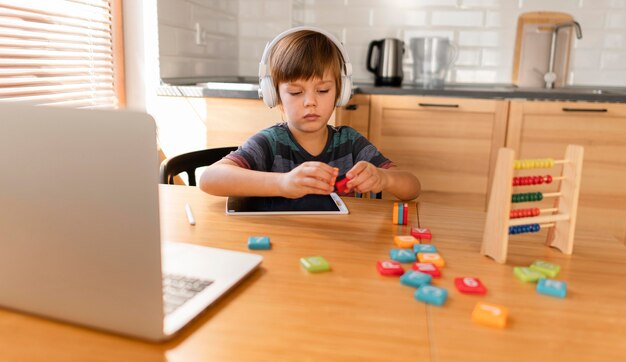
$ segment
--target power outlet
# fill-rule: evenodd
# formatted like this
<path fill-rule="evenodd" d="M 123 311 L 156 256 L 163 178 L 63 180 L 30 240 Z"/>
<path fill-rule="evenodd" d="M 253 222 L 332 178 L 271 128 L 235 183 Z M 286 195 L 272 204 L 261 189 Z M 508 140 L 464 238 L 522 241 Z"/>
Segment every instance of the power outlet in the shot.
<path fill-rule="evenodd" d="M 194 27 L 195 29 L 195 44 L 198 45 L 206 45 L 206 30 L 202 28 L 202 26 L 197 22 Z"/>

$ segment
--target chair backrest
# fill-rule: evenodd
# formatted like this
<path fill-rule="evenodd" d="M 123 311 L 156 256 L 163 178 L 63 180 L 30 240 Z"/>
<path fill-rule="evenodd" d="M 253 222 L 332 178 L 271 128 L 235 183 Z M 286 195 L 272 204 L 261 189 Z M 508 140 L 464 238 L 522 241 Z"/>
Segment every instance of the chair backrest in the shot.
<path fill-rule="evenodd" d="M 174 177 L 179 174 L 184 172 L 187 174 L 189 186 L 196 186 L 195 170 L 200 167 L 208 166 L 220 160 L 231 152 L 237 149 L 237 147 L 222 147 L 202 150 L 181 154 L 165 160 L 160 164 L 160 182 L 163 184 L 174 184 Z"/>

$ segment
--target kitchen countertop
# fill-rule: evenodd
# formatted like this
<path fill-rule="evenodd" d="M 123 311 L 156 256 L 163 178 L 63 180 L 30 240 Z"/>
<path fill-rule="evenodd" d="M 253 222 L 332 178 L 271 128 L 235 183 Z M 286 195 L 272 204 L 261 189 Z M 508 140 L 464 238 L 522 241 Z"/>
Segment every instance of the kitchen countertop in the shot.
<path fill-rule="evenodd" d="M 371 83 L 357 82 L 354 86 L 354 94 L 433 96 L 490 99 L 513 99 L 575 101 L 607 102 L 626 103 L 626 88 L 594 86 L 573 86 L 555 89 L 533 88 L 519 88 L 510 84 L 450 84 L 437 88 L 428 88 L 415 84 L 405 84 L 399 87 L 385 87 L 375 86 Z M 157 90 L 157 94 L 163 96 L 208 97 L 252 99 L 258 99 L 258 84 L 256 78 L 246 77 L 222 77 L 207 80 L 203 82 L 178 85 L 162 85 Z"/>

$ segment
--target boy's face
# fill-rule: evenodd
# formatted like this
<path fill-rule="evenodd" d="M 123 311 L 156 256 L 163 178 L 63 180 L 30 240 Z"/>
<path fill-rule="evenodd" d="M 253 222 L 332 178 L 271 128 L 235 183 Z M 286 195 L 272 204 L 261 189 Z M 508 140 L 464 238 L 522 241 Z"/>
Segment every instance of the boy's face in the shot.
<path fill-rule="evenodd" d="M 335 81 L 330 72 L 326 72 L 322 79 L 316 78 L 280 83 L 278 87 L 280 99 L 290 127 L 293 131 L 298 131 L 307 133 L 319 131 L 325 127 L 335 108 L 336 88 Z"/>

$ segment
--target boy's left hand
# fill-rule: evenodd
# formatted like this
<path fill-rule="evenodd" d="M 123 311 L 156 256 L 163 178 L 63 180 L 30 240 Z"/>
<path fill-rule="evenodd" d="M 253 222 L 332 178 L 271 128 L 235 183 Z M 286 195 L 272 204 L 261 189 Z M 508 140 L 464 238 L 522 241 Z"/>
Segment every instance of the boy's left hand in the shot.
<path fill-rule="evenodd" d="M 351 180 L 346 184 L 349 188 L 361 193 L 372 192 L 377 193 L 382 191 L 386 187 L 388 182 L 387 177 L 384 172 L 369 162 L 364 161 L 360 161 L 354 165 L 352 169 L 346 173 L 346 177 Z"/>

